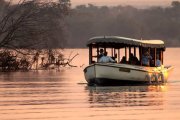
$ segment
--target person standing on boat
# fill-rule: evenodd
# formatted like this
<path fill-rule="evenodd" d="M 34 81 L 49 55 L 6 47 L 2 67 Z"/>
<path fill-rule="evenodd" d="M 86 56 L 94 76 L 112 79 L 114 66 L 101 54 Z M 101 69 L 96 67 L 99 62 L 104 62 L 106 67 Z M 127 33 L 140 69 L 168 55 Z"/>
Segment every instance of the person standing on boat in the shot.
<path fill-rule="evenodd" d="M 142 55 L 142 65 L 145 66 L 149 66 L 150 64 L 150 60 L 152 60 L 152 55 L 151 57 L 148 51 L 146 52 Z"/>
<path fill-rule="evenodd" d="M 104 52 L 104 54 L 99 60 L 99 62 L 103 63 L 114 62 L 116 62 L 109 56 L 107 56 L 108 52 Z"/>

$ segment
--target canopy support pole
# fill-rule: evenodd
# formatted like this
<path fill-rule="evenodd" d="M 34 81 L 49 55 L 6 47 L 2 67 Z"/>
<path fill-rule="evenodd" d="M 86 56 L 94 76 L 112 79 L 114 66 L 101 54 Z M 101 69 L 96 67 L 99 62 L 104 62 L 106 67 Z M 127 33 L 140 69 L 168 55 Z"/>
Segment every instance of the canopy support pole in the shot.
<path fill-rule="evenodd" d="M 119 64 L 120 60 L 120 49 L 118 49 L 118 61 L 117 61 Z"/>
<path fill-rule="evenodd" d="M 154 48 L 154 66 L 156 66 L 156 61 L 157 53 L 156 55 L 157 51 L 156 53 L 156 48 Z"/>
<path fill-rule="evenodd" d="M 129 48 L 129 57 L 130 59 L 131 49 L 131 45 Z M 129 60 L 129 62 L 130 62 L 130 61 Z"/>
<path fill-rule="evenodd" d="M 140 64 L 142 67 L 142 47 L 139 47 L 139 56 Z"/>
<path fill-rule="evenodd" d="M 89 49 L 89 64 L 93 63 L 92 62 L 92 46 L 90 44 Z"/>
<path fill-rule="evenodd" d="M 134 47 L 134 55 L 136 58 L 136 47 Z"/>
<path fill-rule="evenodd" d="M 125 46 L 125 56 L 127 62 L 127 48 Z"/>

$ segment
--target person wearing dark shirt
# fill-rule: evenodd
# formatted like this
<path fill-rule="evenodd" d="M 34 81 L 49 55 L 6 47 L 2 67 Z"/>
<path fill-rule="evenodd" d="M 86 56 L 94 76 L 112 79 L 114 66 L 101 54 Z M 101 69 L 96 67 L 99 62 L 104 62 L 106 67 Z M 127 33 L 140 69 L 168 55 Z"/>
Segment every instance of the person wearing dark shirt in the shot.
<path fill-rule="evenodd" d="M 103 55 L 104 57 L 104 50 L 102 49 L 100 49 L 100 52 L 98 56 L 97 55 L 98 60 L 98 62 Z"/>

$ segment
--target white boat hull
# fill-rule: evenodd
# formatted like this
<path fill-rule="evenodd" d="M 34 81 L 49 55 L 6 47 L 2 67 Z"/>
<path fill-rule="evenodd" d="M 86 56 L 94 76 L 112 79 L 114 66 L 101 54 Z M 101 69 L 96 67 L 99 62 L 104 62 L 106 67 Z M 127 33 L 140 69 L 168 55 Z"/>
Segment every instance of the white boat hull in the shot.
<path fill-rule="evenodd" d="M 148 67 L 132 65 L 125 64 L 109 63 L 97 63 L 86 67 L 84 70 L 84 72 L 85 78 L 89 85 L 90 84 L 97 84 L 101 85 L 106 84 L 108 85 L 113 84 L 136 83 L 150 83 L 155 81 L 158 82 L 163 82 L 167 81 L 169 69 L 171 67 L 167 68 L 163 67 L 156 68 L 158 67 Z"/>

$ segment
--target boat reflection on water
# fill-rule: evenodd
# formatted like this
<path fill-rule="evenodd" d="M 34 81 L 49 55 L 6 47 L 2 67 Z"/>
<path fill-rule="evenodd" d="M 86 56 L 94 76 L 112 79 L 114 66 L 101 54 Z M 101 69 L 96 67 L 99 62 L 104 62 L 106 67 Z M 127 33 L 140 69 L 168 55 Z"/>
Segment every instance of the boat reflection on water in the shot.
<path fill-rule="evenodd" d="M 167 86 L 163 85 L 159 85 L 157 86 L 129 86 L 103 87 L 87 87 L 85 88 L 89 90 L 89 101 L 91 105 L 91 107 L 113 107 L 138 106 L 163 106 L 164 94 L 167 90 Z M 160 107 L 159 109 L 161 109 Z"/>

